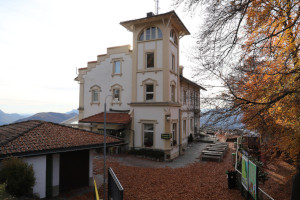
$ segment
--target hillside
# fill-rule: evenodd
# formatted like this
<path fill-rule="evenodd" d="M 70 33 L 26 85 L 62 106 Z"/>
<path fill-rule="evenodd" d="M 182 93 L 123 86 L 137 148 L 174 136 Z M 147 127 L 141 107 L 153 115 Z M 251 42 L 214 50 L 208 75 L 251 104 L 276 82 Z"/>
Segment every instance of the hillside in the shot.
<path fill-rule="evenodd" d="M 42 113 L 38 113 L 29 117 L 23 118 L 16 121 L 14 122 L 20 122 L 30 120 L 41 120 L 50 122 L 59 123 L 73 117 L 78 114 L 73 112 L 69 114 L 62 113 L 48 112 L 40 112 Z"/>
<path fill-rule="evenodd" d="M 8 124 L 20 119 L 28 116 L 29 115 L 25 115 L 17 114 L 16 113 L 10 114 L 6 113 L 1 110 L 0 111 L 0 125 Z"/>
<path fill-rule="evenodd" d="M 244 128 L 245 125 L 241 122 L 242 116 L 242 114 L 229 116 L 225 116 L 225 114 L 219 114 L 221 113 L 220 111 L 216 112 L 215 110 L 206 110 L 205 112 L 201 114 L 200 121 L 201 128 L 202 127 L 208 127 L 220 129 L 239 129 Z"/>

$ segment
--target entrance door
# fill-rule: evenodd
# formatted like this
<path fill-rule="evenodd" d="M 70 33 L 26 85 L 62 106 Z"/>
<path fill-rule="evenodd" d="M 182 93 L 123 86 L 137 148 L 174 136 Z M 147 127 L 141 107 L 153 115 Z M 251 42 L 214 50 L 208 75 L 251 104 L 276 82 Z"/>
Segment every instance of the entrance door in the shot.
<path fill-rule="evenodd" d="M 89 150 L 81 150 L 83 151 L 78 151 L 62 153 L 60 155 L 60 188 L 60 192 L 63 192 L 68 191 L 82 187 L 88 186 L 89 184 Z"/>

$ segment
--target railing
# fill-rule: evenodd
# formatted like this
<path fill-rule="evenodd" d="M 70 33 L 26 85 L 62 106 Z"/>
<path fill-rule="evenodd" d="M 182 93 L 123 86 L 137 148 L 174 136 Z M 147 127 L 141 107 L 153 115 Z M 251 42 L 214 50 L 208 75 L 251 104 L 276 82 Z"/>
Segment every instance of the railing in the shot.
<path fill-rule="evenodd" d="M 235 166 L 235 171 L 239 173 L 239 177 L 240 176 L 242 175 L 242 171 L 241 173 L 237 168 L 238 157 L 239 145 L 240 144 L 237 144 L 235 158 L 235 164 L 234 168 Z M 258 190 L 263 194 L 268 197 L 268 199 L 274 200 L 274 199 L 259 187 L 258 186 Z M 238 184 L 239 183 L 241 188 L 243 187 L 241 183 L 241 178 L 236 179 L 238 180 Z M 258 196 L 260 197 L 259 199 L 261 200 L 265 198 L 259 196 L 262 196 L 258 194 Z"/>
<path fill-rule="evenodd" d="M 111 167 L 110 169 L 109 167 L 108 172 L 108 199 L 111 200 L 123 200 L 123 192 L 124 190 L 122 186 L 117 177 Z"/>

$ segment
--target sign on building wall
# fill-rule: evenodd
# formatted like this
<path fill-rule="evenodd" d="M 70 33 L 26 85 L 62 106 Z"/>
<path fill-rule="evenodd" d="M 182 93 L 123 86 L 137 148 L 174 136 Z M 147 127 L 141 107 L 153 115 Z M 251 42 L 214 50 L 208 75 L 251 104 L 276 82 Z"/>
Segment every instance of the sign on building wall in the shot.
<path fill-rule="evenodd" d="M 254 163 L 249 160 L 249 166 L 248 164 L 249 168 L 249 192 L 255 200 L 257 200 L 257 190 L 258 186 L 257 181 L 257 167 Z"/>
<path fill-rule="evenodd" d="M 161 139 L 171 139 L 172 138 L 172 134 L 170 133 L 162 133 L 161 135 Z"/>
<path fill-rule="evenodd" d="M 243 155 L 242 158 L 242 173 L 241 182 L 244 188 L 248 191 L 248 168 L 249 170 L 248 165 L 248 159 L 247 157 Z"/>

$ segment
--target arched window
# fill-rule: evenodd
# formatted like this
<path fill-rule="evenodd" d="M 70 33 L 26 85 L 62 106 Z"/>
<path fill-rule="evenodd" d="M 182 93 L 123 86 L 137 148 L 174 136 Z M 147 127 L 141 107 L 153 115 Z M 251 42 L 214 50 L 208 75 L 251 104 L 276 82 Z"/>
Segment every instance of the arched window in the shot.
<path fill-rule="evenodd" d="M 121 99 L 122 91 L 124 90 L 122 86 L 118 84 L 113 84 L 115 85 L 112 85 L 110 90 L 112 93 L 113 98 L 112 103 L 113 104 L 121 104 Z"/>
<path fill-rule="evenodd" d="M 100 104 L 100 96 L 101 88 L 97 85 L 95 85 L 91 87 L 89 91 L 90 93 L 91 91 L 91 104 Z"/>
<path fill-rule="evenodd" d="M 162 34 L 161 30 L 157 27 L 149 27 L 144 29 L 143 29 L 140 34 L 138 38 L 138 41 L 144 41 L 158 39 L 162 39 Z"/>
<path fill-rule="evenodd" d="M 174 30 L 171 30 L 170 33 L 170 40 L 176 44 L 177 46 L 178 43 L 177 36 Z"/>
<path fill-rule="evenodd" d="M 144 101 L 156 101 L 156 86 L 158 85 L 156 80 L 149 78 L 143 81 L 141 86 L 144 87 Z"/>

